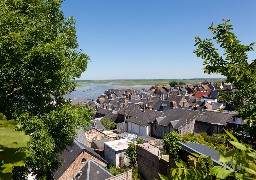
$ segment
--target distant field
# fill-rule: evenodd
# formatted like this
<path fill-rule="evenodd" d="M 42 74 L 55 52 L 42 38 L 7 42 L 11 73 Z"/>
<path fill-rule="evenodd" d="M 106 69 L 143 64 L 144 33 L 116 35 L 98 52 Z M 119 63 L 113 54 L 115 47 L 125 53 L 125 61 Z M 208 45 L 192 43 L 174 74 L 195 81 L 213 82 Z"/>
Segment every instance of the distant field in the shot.
<path fill-rule="evenodd" d="M 225 79 L 223 78 L 215 78 L 211 79 L 147 79 L 129 80 L 76 80 L 77 86 L 81 86 L 95 84 L 108 84 L 124 86 L 143 85 L 169 85 L 169 82 L 174 81 L 181 82 L 185 84 L 199 84 L 199 83 L 204 81 L 207 80 L 211 82 L 218 82 L 225 81 Z"/>

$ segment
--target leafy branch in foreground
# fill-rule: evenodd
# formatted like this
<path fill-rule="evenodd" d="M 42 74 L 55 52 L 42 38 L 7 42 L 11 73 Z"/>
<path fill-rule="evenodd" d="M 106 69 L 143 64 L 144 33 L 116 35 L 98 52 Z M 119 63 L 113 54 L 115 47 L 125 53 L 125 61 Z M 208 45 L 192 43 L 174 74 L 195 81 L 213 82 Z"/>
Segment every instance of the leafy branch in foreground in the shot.
<path fill-rule="evenodd" d="M 0 166 L 0 178 L 7 179 L 11 179 L 12 177 L 12 173 L 13 167 L 18 166 L 22 166 L 25 164 L 25 160 L 27 156 L 27 154 L 24 149 L 27 145 L 28 141 L 31 140 L 29 136 L 25 135 L 25 133 L 20 131 L 15 131 L 16 125 L 17 123 L 13 120 L 6 120 L 5 116 L 4 115 L 0 113 Z"/>
<path fill-rule="evenodd" d="M 227 165 L 231 165 L 232 169 L 236 170 L 234 171 L 229 173 L 229 176 L 231 176 L 235 177 L 239 179 L 256 179 L 256 151 L 247 145 L 244 144 L 239 142 L 234 136 L 227 131 L 226 132 L 232 139 L 232 141 L 228 141 L 233 145 L 233 149 L 229 151 L 222 153 L 221 154 L 219 161 Z"/>
<path fill-rule="evenodd" d="M 204 59 L 205 72 L 210 74 L 213 73 L 218 73 L 222 75 L 226 76 L 228 82 L 233 84 L 236 90 L 234 91 L 230 91 L 222 92 L 223 100 L 228 103 L 233 105 L 239 113 L 239 115 L 248 121 L 247 125 L 248 125 L 245 129 L 252 137 L 256 136 L 255 126 L 256 122 L 256 59 L 249 60 L 247 53 L 253 50 L 254 42 L 248 45 L 244 45 L 237 39 L 236 35 L 232 32 L 233 26 L 228 22 L 231 20 L 223 20 L 223 23 L 217 25 L 217 27 L 210 26 L 209 29 L 213 35 L 212 39 L 207 38 L 202 40 L 200 37 L 195 37 L 195 45 L 197 48 L 194 52 L 197 56 Z M 220 51 L 214 46 L 219 45 Z"/>

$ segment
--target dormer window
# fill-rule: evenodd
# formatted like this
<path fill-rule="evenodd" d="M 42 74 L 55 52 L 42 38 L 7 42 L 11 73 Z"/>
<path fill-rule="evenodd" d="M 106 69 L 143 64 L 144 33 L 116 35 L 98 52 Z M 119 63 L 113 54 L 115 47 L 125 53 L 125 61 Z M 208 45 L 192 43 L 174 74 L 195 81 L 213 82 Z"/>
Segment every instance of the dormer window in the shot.
<path fill-rule="evenodd" d="M 84 157 L 81 162 L 83 164 L 87 163 L 86 162 L 86 159 Z"/>

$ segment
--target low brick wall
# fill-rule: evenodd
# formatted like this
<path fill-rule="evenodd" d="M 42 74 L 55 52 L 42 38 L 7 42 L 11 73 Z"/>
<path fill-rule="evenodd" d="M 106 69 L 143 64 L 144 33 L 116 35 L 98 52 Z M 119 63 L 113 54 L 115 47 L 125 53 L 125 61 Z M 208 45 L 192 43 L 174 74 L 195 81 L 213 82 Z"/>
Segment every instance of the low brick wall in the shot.
<path fill-rule="evenodd" d="M 113 177 L 106 179 L 107 180 L 132 180 L 132 170 L 130 170 L 128 171 Z"/>
<path fill-rule="evenodd" d="M 158 148 L 151 145 L 147 143 L 143 143 L 145 144 L 137 145 L 136 150 L 137 154 L 138 170 L 140 175 L 146 180 L 158 179 L 159 177 L 158 173 L 162 173 L 161 174 L 167 175 L 168 172 L 169 162 L 161 158 L 160 154 L 160 150 Z"/>

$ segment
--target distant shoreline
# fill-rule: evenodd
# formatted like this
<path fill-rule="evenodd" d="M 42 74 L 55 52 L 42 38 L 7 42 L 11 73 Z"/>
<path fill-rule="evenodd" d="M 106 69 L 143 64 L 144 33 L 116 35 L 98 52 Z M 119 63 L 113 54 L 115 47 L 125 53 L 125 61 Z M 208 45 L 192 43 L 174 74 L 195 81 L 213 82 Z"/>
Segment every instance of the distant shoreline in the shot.
<path fill-rule="evenodd" d="M 73 81 L 77 83 L 77 87 L 82 86 L 97 84 L 107 84 L 123 86 L 127 86 L 146 85 L 165 85 L 165 86 L 169 85 L 169 82 L 173 81 L 182 82 L 185 84 L 199 84 L 199 83 L 207 80 L 208 81 L 216 83 L 219 82 L 224 81 L 227 79 L 225 78 L 193 78 L 191 79 L 136 79 L 118 80 L 75 80 Z"/>

